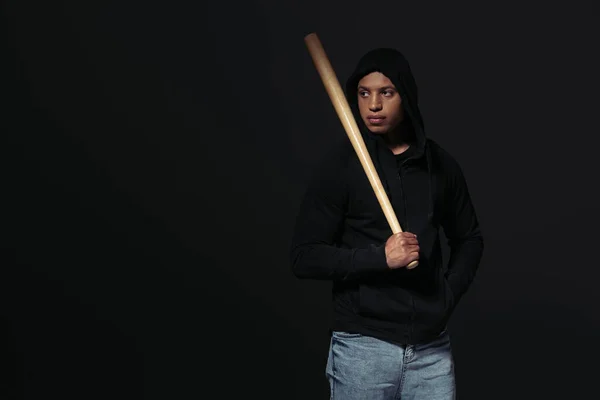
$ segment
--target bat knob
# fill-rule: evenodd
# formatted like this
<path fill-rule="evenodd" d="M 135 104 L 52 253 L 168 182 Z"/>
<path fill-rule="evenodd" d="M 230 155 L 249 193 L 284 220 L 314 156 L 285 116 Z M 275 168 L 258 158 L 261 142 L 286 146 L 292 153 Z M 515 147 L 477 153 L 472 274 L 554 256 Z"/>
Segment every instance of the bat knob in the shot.
<path fill-rule="evenodd" d="M 419 262 L 416 260 L 413 261 L 406 266 L 407 269 L 412 269 L 416 267 L 417 265 L 418 267 Z"/>

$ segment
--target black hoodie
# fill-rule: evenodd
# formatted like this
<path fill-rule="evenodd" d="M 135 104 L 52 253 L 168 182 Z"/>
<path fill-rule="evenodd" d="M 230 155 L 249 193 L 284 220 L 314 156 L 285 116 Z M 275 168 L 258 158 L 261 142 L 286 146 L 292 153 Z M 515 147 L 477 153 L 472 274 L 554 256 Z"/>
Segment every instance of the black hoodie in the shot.
<path fill-rule="evenodd" d="M 408 63 L 402 54 L 393 49 L 376 49 L 364 55 L 346 84 L 346 94 L 372 159 L 403 230 L 416 234 L 420 245 L 419 265 L 413 269 L 401 268 L 393 270 L 387 266 L 385 244 L 392 232 L 354 149 L 347 137 L 342 138 L 319 166 L 301 204 L 295 227 L 290 254 L 293 273 L 300 278 L 333 281 L 333 319 L 331 329 L 364 334 L 400 344 L 414 344 L 426 342 L 438 336 L 445 327 L 452 312 L 474 278 L 483 250 L 483 241 L 478 221 L 461 168 L 455 159 L 425 134 L 423 120 L 419 110 L 417 86 Z M 401 97 L 407 123 L 411 125 L 415 137 L 408 151 L 396 157 L 379 136 L 371 133 L 363 123 L 357 108 L 357 84 L 362 77 L 375 70 L 383 73 L 394 83 Z M 443 266 L 439 229 L 444 230 L 450 249 L 449 265 Z"/>

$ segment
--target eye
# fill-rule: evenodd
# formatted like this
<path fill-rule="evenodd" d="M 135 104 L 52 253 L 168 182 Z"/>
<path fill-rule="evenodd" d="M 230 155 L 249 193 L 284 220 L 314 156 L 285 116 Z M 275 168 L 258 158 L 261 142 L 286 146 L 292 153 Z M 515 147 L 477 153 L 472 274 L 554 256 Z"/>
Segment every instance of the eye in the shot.
<path fill-rule="evenodd" d="M 369 94 L 367 93 L 369 92 L 362 90 L 358 92 L 359 96 L 364 97 L 365 97 Z"/>
<path fill-rule="evenodd" d="M 390 97 L 394 95 L 395 92 L 393 90 L 389 89 L 383 91 L 384 96 Z"/>

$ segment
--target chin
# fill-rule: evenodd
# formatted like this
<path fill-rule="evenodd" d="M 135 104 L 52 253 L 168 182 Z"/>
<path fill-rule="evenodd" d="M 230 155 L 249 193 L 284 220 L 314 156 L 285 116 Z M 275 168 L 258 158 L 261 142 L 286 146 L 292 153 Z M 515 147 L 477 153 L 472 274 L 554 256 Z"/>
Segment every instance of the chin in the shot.
<path fill-rule="evenodd" d="M 374 134 L 378 134 L 381 135 L 389 133 L 387 127 L 381 126 L 367 126 L 370 132 Z"/>

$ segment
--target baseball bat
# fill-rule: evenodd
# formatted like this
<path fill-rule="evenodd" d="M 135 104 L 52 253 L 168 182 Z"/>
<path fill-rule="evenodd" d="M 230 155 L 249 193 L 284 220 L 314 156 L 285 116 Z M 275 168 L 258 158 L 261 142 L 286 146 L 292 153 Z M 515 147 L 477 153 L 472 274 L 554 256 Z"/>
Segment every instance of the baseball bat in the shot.
<path fill-rule="evenodd" d="M 378 200 L 392 231 L 395 234 L 403 231 L 402 230 L 391 204 L 372 161 L 346 98 L 331 64 L 326 54 L 321 42 L 316 33 L 309 33 L 304 39 L 306 45 L 327 92 L 338 116 L 351 142 Z M 411 269 L 418 265 L 418 261 L 415 260 L 408 264 L 406 268 Z"/>

